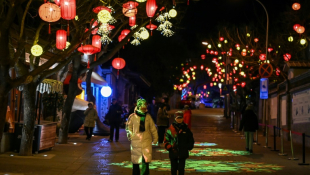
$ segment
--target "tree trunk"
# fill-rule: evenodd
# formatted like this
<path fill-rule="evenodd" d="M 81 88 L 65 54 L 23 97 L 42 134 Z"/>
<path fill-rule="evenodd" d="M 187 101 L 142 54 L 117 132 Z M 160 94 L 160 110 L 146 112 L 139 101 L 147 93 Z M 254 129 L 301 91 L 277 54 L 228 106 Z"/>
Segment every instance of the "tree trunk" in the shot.
<path fill-rule="evenodd" d="M 86 82 L 86 89 L 87 97 L 87 101 L 92 102 L 95 104 L 96 102 L 96 100 L 94 96 L 93 95 L 91 87 L 91 77 L 93 70 L 94 69 L 90 69 L 87 73 Z"/>
<path fill-rule="evenodd" d="M 79 78 L 80 73 L 79 69 L 81 61 L 80 55 L 78 55 L 76 59 L 75 57 L 72 62 L 73 66 L 72 75 L 69 85 L 69 89 L 65 103 L 63 111 L 63 117 L 61 121 L 61 125 L 59 131 L 59 138 L 58 142 L 61 144 L 65 144 L 68 143 L 68 137 L 69 123 L 71 115 L 72 106 L 74 102 L 74 98 L 75 99 L 78 87 L 77 85 L 78 81 L 78 76 Z"/>
<path fill-rule="evenodd" d="M 24 118 L 23 125 L 21 142 L 19 155 L 22 156 L 31 156 L 32 154 L 33 137 L 34 131 L 34 127 L 36 118 L 35 109 L 35 101 L 36 93 L 35 95 L 36 89 L 36 83 L 32 82 L 24 86 L 24 93 L 23 91 L 24 97 Z"/>

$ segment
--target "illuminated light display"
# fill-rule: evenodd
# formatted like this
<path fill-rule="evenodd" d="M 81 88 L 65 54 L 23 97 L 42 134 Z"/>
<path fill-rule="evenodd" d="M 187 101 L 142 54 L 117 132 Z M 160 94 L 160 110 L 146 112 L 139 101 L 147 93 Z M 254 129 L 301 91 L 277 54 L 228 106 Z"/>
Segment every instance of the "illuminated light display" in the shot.
<path fill-rule="evenodd" d="M 282 170 L 283 166 L 281 166 L 273 164 L 267 164 L 259 162 L 258 163 L 254 162 L 250 162 L 228 161 L 221 161 L 201 160 L 187 159 L 186 162 L 185 168 L 185 172 L 189 173 L 190 172 L 199 172 L 222 173 L 228 172 L 241 173 L 259 172 L 264 173 L 273 173 L 277 171 Z M 171 171 L 171 167 L 169 158 L 164 160 L 152 160 L 149 164 L 149 169 L 153 170 L 162 171 Z M 132 162 L 130 161 L 124 161 L 120 163 L 111 163 L 107 165 L 111 165 L 118 166 L 124 168 L 128 168 L 132 169 Z"/>
<path fill-rule="evenodd" d="M 108 86 L 103 86 L 101 89 L 101 95 L 104 97 L 109 97 L 112 93 L 112 89 Z"/>

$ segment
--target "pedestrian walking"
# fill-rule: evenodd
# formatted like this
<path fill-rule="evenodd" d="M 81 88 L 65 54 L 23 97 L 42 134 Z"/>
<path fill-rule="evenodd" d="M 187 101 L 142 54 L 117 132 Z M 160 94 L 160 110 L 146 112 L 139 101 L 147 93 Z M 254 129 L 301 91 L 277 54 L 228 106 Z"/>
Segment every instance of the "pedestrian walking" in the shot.
<path fill-rule="evenodd" d="M 84 113 L 85 115 L 84 126 L 84 130 L 86 134 L 87 135 L 86 140 L 91 140 L 91 139 L 93 132 L 93 128 L 95 127 L 95 123 L 98 118 L 98 115 L 96 109 L 94 109 L 94 107 L 93 102 L 89 102 L 88 104 L 88 108 L 86 109 Z"/>
<path fill-rule="evenodd" d="M 194 145 L 194 140 L 193 135 L 191 131 L 183 121 L 183 112 L 178 110 L 175 114 L 175 120 L 170 126 L 167 131 L 165 135 L 164 144 L 165 142 L 165 147 L 169 152 L 169 156 L 171 164 L 171 175 L 184 175 L 185 168 L 185 164 L 186 160 L 189 156 L 189 151 L 193 149 Z"/>
<path fill-rule="evenodd" d="M 191 110 L 188 105 L 185 105 L 184 108 L 184 118 L 183 116 L 184 120 L 184 123 L 187 124 L 188 128 L 191 129 Z"/>
<path fill-rule="evenodd" d="M 114 133 L 114 128 L 115 130 L 115 141 L 118 142 L 119 138 L 119 129 L 121 121 L 121 114 L 123 114 L 123 112 L 122 107 L 118 104 L 116 99 L 114 97 L 112 100 L 112 103 L 106 116 L 106 118 L 109 122 L 110 126 L 110 139 L 107 141 L 111 142 L 113 141 Z"/>
<path fill-rule="evenodd" d="M 162 99 L 162 103 L 159 107 L 157 115 L 157 125 L 158 129 L 159 145 L 162 146 L 163 146 L 164 137 L 166 129 L 169 123 L 169 116 L 167 112 L 170 108 L 170 107 L 166 102 L 165 104 L 166 100 L 165 98 Z"/>
<path fill-rule="evenodd" d="M 155 99 L 152 99 L 152 101 L 149 105 L 148 107 L 148 111 L 152 117 L 152 118 L 154 121 L 154 123 L 157 123 L 157 119 L 158 105 L 156 103 Z"/>
<path fill-rule="evenodd" d="M 247 106 L 243 114 L 242 113 L 242 118 L 240 124 L 239 130 L 240 132 L 243 128 L 244 130 L 246 139 L 246 151 L 248 151 L 251 153 L 253 153 L 253 135 L 256 130 L 258 130 L 259 126 L 258 125 L 258 120 L 257 116 L 254 111 L 254 109 L 253 102 L 250 102 Z"/>
<path fill-rule="evenodd" d="M 140 175 L 139 164 L 142 164 L 142 169 L 141 171 L 142 175 L 149 175 L 149 164 L 152 159 L 152 143 L 157 145 L 158 137 L 156 127 L 154 122 L 149 113 L 147 113 L 147 107 L 146 100 L 140 98 L 137 102 L 137 106 L 135 112 L 129 116 L 126 127 L 127 136 L 129 141 L 131 141 L 131 160 L 133 164 L 133 168 L 132 175 Z"/>

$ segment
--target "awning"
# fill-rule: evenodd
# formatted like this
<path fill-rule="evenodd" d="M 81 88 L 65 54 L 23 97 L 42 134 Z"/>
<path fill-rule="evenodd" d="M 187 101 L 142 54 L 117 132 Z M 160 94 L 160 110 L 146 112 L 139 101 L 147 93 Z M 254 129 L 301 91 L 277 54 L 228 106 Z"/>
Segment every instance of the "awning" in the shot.
<path fill-rule="evenodd" d="M 109 84 L 98 74 L 99 73 L 93 72 L 92 71 L 91 82 L 97 85 L 105 86 Z M 86 82 L 86 77 L 85 75 L 82 79 L 83 82 Z"/>

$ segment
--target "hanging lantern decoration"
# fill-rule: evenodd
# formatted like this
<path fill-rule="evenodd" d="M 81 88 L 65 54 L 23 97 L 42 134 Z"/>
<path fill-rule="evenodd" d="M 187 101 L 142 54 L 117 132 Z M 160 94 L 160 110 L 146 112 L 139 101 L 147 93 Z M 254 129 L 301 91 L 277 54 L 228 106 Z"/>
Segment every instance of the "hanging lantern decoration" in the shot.
<path fill-rule="evenodd" d="M 124 68 L 126 64 L 125 60 L 122 58 L 118 58 L 120 57 L 116 58 L 112 61 L 112 64 L 113 68 L 117 69 L 117 80 L 119 76 L 119 70 Z"/>
<path fill-rule="evenodd" d="M 56 48 L 62 50 L 66 48 L 67 36 L 66 31 L 64 30 L 57 30 L 56 35 Z"/>
<path fill-rule="evenodd" d="M 305 27 L 301 26 L 299 26 L 296 31 L 297 33 L 301 34 L 305 32 Z"/>
<path fill-rule="evenodd" d="M 302 7 L 301 6 L 299 3 L 295 3 L 292 5 L 292 9 L 294 10 L 298 10 Z"/>
<path fill-rule="evenodd" d="M 158 7 L 157 8 L 156 0 L 148 0 L 146 4 L 146 8 L 147 16 L 151 18 L 155 15 L 155 13 Z"/>
<path fill-rule="evenodd" d="M 305 45 L 306 43 L 306 39 L 301 39 L 300 42 L 301 45 Z"/>
<path fill-rule="evenodd" d="M 109 24 L 108 29 L 109 31 L 113 30 L 115 27 L 116 26 L 110 25 Z"/>
<path fill-rule="evenodd" d="M 283 57 L 285 61 L 289 61 L 291 58 L 291 54 L 287 53 L 283 55 Z"/>
<path fill-rule="evenodd" d="M 138 10 L 137 9 L 137 5 L 138 7 L 139 3 L 131 1 L 127 1 L 129 2 L 123 4 L 123 8 L 122 11 L 125 16 L 128 17 L 136 16 Z"/>
<path fill-rule="evenodd" d="M 74 0 L 62 0 L 60 1 L 61 13 L 61 17 L 66 20 L 71 20 L 74 19 L 75 19 L 76 13 L 76 1 Z M 67 35 L 69 36 L 70 27 L 69 26 L 69 21 L 68 21 L 67 28 Z"/>
<path fill-rule="evenodd" d="M 277 67 L 275 72 L 277 76 L 279 76 L 281 71 L 279 71 L 281 70 Z"/>
<path fill-rule="evenodd" d="M 254 41 L 255 42 L 257 43 L 259 40 L 258 38 L 255 38 Z"/>
<path fill-rule="evenodd" d="M 104 10 L 105 10 L 111 13 L 111 9 L 107 7 L 103 6 L 99 6 L 94 8 L 93 7 L 92 11 L 97 14 L 101 11 Z"/>
<path fill-rule="evenodd" d="M 136 16 L 133 16 L 129 17 L 129 26 L 133 26 L 136 25 Z"/>
<path fill-rule="evenodd" d="M 125 36 L 129 34 L 130 32 L 130 30 L 128 29 L 124 29 L 123 31 L 122 29 L 121 35 L 125 35 Z"/>
<path fill-rule="evenodd" d="M 80 47 L 79 46 L 78 51 L 84 53 L 86 55 L 92 55 L 101 51 L 100 50 L 99 48 L 92 45 L 85 45 Z"/>
<path fill-rule="evenodd" d="M 67 41 L 66 44 L 66 48 L 64 49 L 68 49 L 71 44 L 71 43 Z"/>
<path fill-rule="evenodd" d="M 102 23 L 106 23 L 112 19 L 111 13 L 109 11 L 105 10 L 101 10 L 97 15 L 98 16 L 98 20 Z"/>
<path fill-rule="evenodd" d="M 60 1 L 61 11 L 61 17 L 66 20 L 71 20 L 75 18 L 76 14 L 76 1 L 74 0 L 62 0 Z"/>
<path fill-rule="evenodd" d="M 245 52 L 241 52 L 242 57 L 243 56 L 246 56 L 248 54 Z"/>
<path fill-rule="evenodd" d="M 241 85 L 242 88 L 245 87 L 246 83 L 244 82 L 242 82 Z"/>
<path fill-rule="evenodd" d="M 92 38 L 92 45 L 100 49 L 99 53 L 101 50 L 101 36 L 99 35 L 94 35 Z"/>
<path fill-rule="evenodd" d="M 51 3 L 47 2 L 49 3 L 45 3 L 39 7 L 39 15 L 41 19 L 47 22 L 49 22 L 49 28 L 48 32 L 49 34 L 51 33 L 50 22 L 54 22 L 58 21 L 61 17 L 61 11 L 60 7 L 55 4 Z"/>
<path fill-rule="evenodd" d="M 43 51 L 43 49 L 40 45 L 36 44 L 37 45 L 33 45 L 31 48 L 31 54 L 34 56 L 38 56 L 42 55 Z"/>
<path fill-rule="evenodd" d="M 220 37 L 219 40 L 219 41 L 223 42 L 221 41 L 224 41 L 224 37 Z"/>
<path fill-rule="evenodd" d="M 268 51 L 269 53 L 273 51 L 273 48 L 268 48 Z"/>
<path fill-rule="evenodd" d="M 202 64 L 200 68 L 201 68 L 202 71 L 204 68 L 204 66 Z"/>
<path fill-rule="evenodd" d="M 266 54 L 260 54 L 259 57 L 260 60 L 262 61 L 266 60 Z"/>
<path fill-rule="evenodd" d="M 289 42 L 293 42 L 294 39 L 293 36 L 289 36 L 288 39 Z"/>
<path fill-rule="evenodd" d="M 296 32 L 297 30 L 300 26 L 300 24 L 295 24 L 293 27 L 293 28 Z"/>
<path fill-rule="evenodd" d="M 204 85 L 203 88 L 206 89 L 207 89 L 207 85 Z"/>
<path fill-rule="evenodd" d="M 233 85 L 233 90 L 236 90 L 237 88 L 237 86 L 235 85 Z"/>
<path fill-rule="evenodd" d="M 151 30 L 151 37 L 152 35 L 152 31 L 156 29 L 157 27 L 157 26 L 151 23 L 147 25 L 146 28 L 149 28 L 147 29 Z"/>
<path fill-rule="evenodd" d="M 177 16 L 177 11 L 175 9 L 171 9 L 169 12 L 169 16 L 173 18 Z"/>
<path fill-rule="evenodd" d="M 125 35 L 119 35 L 118 40 L 120 42 L 127 36 Z"/>
<path fill-rule="evenodd" d="M 60 1 L 62 0 L 54 0 L 54 3 L 59 6 L 60 5 Z"/>
<path fill-rule="evenodd" d="M 207 55 L 202 54 L 204 55 L 201 55 L 201 59 L 203 59 L 204 60 L 206 56 Z"/>
<path fill-rule="evenodd" d="M 218 55 L 218 52 L 216 51 L 214 51 L 214 55 Z"/>

